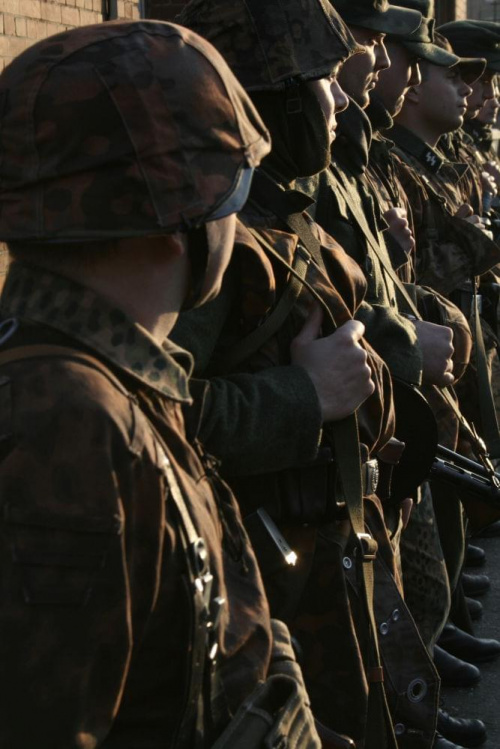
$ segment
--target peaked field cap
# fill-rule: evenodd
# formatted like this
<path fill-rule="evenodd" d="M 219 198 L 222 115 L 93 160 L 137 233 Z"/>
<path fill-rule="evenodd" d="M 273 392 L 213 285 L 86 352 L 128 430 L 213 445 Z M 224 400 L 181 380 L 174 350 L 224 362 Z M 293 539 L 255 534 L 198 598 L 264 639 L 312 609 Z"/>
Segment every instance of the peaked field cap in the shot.
<path fill-rule="evenodd" d="M 206 40 L 175 24 L 151 21 L 109 23 L 78 28 L 40 41 L 15 59 L 0 75 L 0 238 L 7 241 L 19 240 L 61 242 L 162 234 L 203 224 L 229 200 L 240 184 L 244 168 L 257 166 L 270 149 L 270 137 L 250 99 L 218 52 Z"/>
<path fill-rule="evenodd" d="M 484 70 L 484 63 L 477 58 L 469 59 L 462 59 L 454 53 L 450 45 L 444 45 L 442 39 L 440 44 L 436 44 L 435 33 L 434 4 L 433 0 L 395 0 L 396 5 L 417 10 L 422 14 L 422 22 L 420 27 L 409 35 L 401 38 L 401 43 L 413 54 L 426 61 L 439 66 L 451 68 L 460 63 L 464 79 L 473 76 L 473 80 L 477 79 Z"/>
<path fill-rule="evenodd" d="M 404 36 L 417 29 L 421 22 L 421 15 L 419 11 L 390 4 L 385 0 L 332 0 L 335 7 L 343 19 L 348 24 L 368 28 L 378 32 L 398 36 Z"/>
<path fill-rule="evenodd" d="M 246 90 L 250 91 L 283 89 L 290 81 L 306 81 L 329 76 L 339 63 L 355 53 L 364 51 L 356 42 L 340 17 L 328 0 L 191 0 L 176 19 L 181 24 L 193 30 L 210 41 L 224 57 Z"/>
<path fill-rule="evenodd" d="M 495 72 L 500 72 L 500 23 L 491 21 L 464 20 L 446 23 L 439 27 L 439 32 L 449 40 L 455 53 L 463 57 L 480 57 L 486 59 L 486 67 Z"/>

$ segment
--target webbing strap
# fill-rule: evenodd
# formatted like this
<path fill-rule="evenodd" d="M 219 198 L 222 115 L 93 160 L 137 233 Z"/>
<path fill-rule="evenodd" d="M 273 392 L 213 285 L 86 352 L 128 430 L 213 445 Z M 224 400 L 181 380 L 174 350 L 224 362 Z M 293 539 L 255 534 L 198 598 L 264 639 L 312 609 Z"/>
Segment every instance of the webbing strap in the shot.
<path fill-rule="evenodd" d="M 348 203 L 351 212 L 358 225 L 383 268 L 393 282 L 398 295 L 403 304 L 410 313 L 419 320 L 423 320 L 417 307 L 391 265 L 389 257 L 384 255 L 366 220 L 363 212 L 359 210 L 358 205 L 354 202 L 340 179 L 336 182 L 339 191 Z M 440 388 L 433 386 L 442 396 L 453 411 L 462 427 L 467 433 L 473 445 L 479 453 L 482 449 L 477 434 L 461 412 L 454 398 L 452 389 L 446 387 Z M 500 448 L 500 436 L 497 424 L 496 429 L 489 437 L 492 447 L 488 442 L 488 449 Z M 491 385 L 488 377 L 486 391 L 491 395 Z M 478 389 L 482 389 L 481 384 Z"/>
<path fill-rule="evenodd" d="M 145 414 L 141 411 L 161 448 L 161 462 L 171 497 L 176 508 L 180 523 L 180 536 L 191 585 L 193 612 L 192 644 L 186 705 L 176 737 L 184 744 L 188 741 L 192 742 L 193 727 L 196 723 L 195 742 L 199 741 L 199 737 L 203 735 L 202 724 L 204 719 L 203 710 L 203 682 L 207 657 L 206 619 L 207 599 L 207 592 L 202 590 L 198 581 L 204 577 L 211 583 L 211 576 L 208 563 L 208 555 L 203 541 L 197 532 L 173 469 L 167 455 L 166 446 L 160 434 Z M 0 367 L 9 363 L 35 358 L 62 358 L 80 362 L 100 372 L 125 397 L 130 398 L 131 394 L 123 384 L 105 364 L 98 359 L 76 349 L 64 346 L 41 344 L 34 344 L 14 348 L 0 353 Z M 205 563 L 202 570 L 203 559 Z M 193 749 L 197 747 L 195 743 Z"/>
<path fill-rule="evenodd" d="M 365 604 L 371 633 L 374 661 L 368 670 L 379 674 L 383 673 L 380 656 L 373 602 L 374 584 L 373 560 L 376 553 L 376 542 L 366 533 L 364 521 L 363 491 L 361 471 L 361 460 L 357 420 L 356 413 L 346 418 L 328 424 L 334 439 L 336 461 L 340 480 L 340 500 L 345 503 L 352 529 L 358 541 L 362 559 L 362 570 Z M 390 721 L 389 712 L 382 681 L 380 679 L 371 685 L 370 690 L 371 698 L 380 709 L 374 708 L 371 713 L 374 724 L 379 719 L 380 723 L 378 727 L 386 736 L 388 732 L 384 716 Z M 328 306 L 314 288 L 304 281 L 304 285 L 319 303 L 328 317 L 332 329 L 337 328 L 335 320 Z M 264 245 L 269 253 L 292 272 L 292 268 L 262 236 L 258 240 Z M 395 741 L 386 749 L 397 749 Z M 249 230 L 255 235 L 255 230 Z"/>
<path fill-rule="evenodd" d="M 218 371 L 230 372 L 257 351 L 279 331 L 291 312 L 300 294 L 310 261 L 309 256 L 301 252 L 298 245 L 294 258 L 293 267 L 295 273 L 291 275 L 288 283 L 276 305 L 261 325 L 260 325 L 239 341 L 225 354 L 218 358 L 214 364 Z M 261 236 L 255 233 L 256 238 Z"/>

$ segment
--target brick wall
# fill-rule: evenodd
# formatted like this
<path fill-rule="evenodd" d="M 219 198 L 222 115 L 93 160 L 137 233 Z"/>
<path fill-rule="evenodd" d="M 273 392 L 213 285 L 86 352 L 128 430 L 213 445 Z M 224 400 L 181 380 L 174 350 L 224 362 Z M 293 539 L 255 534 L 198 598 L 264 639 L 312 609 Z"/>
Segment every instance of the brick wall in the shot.
<path fill-rule="evenodd" d="M 85 25 L 103 22 L 103 0 L 0 0 L 0 70 L 4 68 L 12 58 L 19 54 L 36 41 L 68 29 Z M 138 0 L 117 0 L 119 18 L 139 18 Z"/>

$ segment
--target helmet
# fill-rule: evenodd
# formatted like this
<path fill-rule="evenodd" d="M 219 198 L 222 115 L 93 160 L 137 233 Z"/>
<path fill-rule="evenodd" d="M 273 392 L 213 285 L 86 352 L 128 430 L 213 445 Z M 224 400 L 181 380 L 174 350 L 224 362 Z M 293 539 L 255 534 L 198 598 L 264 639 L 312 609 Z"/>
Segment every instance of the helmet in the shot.
<path fill-rule="evenodd" d="M 269 135 L 251 102 L 218 52 L 194 33 L 169 22 L 141 21 L 112 23 L 78 28 L 41 41 L 14 60 L 0 77 L 0 240 L 15 241 L 72 242 L 161 234 L 193 228 L 239 209 L 246 199 L 251 171 L 270 150 Z"/>
<path fill-rule="evenodd" d="M 291 82 L 305 81 L 329 76 L 338 63 L 360 49 L 345 25 L 328 0 L 265 0 L 190 0 L 176 20 L 205 37 L 220 51 L 246 90 L 251 91 L 279 90 L 284 88 Z"/>

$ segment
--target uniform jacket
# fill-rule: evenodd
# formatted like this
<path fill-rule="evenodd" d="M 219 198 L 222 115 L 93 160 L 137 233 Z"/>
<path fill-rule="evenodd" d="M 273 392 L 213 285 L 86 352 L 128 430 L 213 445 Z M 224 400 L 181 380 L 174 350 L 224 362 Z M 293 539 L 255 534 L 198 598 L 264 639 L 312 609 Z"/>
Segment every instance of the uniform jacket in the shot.
<path fill-rule="evenodd" d="M 367 117 L 357 105 L 351 101 L 348 109 L 339 116 L 339 133 L 333 149 L 333 160 L 329 169 L 303 183 L 304 189 L 317 201 L 312 211 L 316 221 L 345 247 L 347 252 L 362 266 L 368 284 L 366 298 L 355 316 L 366 325 L 366 338 L 387 364 L 393 376 L 417 385 L 421 383 L 422 357 L 413 324 L 400 314 L 393 283 L 384 271 L 380 262 L 355 223 L 349 206 L 351 202 L 360 206 L 375 237 L 379 239 L 380 251 L 390 259 L 382 232 L 387 226 L 378 209 L 376 195 L 372 193 L 365 176 L 371 139 L 371 128 Z M 339 178 L 345 180 L 350 198 L 347 202 L 337 188 Z"/>
<path fill-rule="evenodd" d="M 166 450 L 195 526 L 208 548 L 214 595 L 225 598 L 217 637 L 220 650 L 220 676 L 232 712 L 267 672 L 271 649 L 270 617 L 256 564 L 240 522 L 238 510 L 225 486 L 212 484 L 199 449 L 185 441 L 182 405 L 191 402 L 186 378 L 191 366 L 190 356 L 168 341 L 160 348 L 142 327 L 88 289 L 49 272 L 17 263 L 10 268 L 1 299 L 2 319 L 15 318 L 20 326 L 2 349 L 35 342 L 74 347 L 101 360 L 130 391 L 130 398 L 120 393 L 104 374 L 70 357 L 38 358 L 4 364 L 1 371 L 0 566 L 0 643 L 2 670 L 0 685 L 0 745 L 15 749 L 45 745 L 53 749 L 146 748 L 173 746 L 185 699 L 191 645 L 192 599 L 186 576 L 186 556 L 180 542 L 178 517 L 162 466 Z M 195 746 L 194 737 L 184 747 Z"/>

